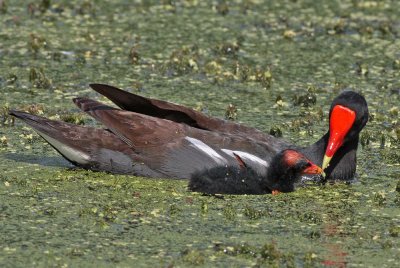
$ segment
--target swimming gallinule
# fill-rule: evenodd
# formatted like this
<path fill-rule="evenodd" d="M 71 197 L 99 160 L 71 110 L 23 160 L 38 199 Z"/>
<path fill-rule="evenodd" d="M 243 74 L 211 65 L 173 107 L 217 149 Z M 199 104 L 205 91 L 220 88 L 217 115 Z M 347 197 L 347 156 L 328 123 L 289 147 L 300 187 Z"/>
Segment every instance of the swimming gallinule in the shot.
<path fill-rule="evenodd" d="M 358 145 L 359 133 L 367 122 L 369 116 L 367 103 L 364 97 L 357 93 L 352 91 L 345 91 L 333 100 L 329 113 L 330 123 L 329 131 L 319 140 L 315 143 L 305 148 L 296 148 L 313 162 L 325 169 L 326 180 L 353 180 L 356 169 L 356 153 Z M 101 84 L 91 84 L 90 86 L 99 93 L 105 96 L 121 108 L 125 110 L 148 115 L 153 117 L 162 118 L 187 125 L 196 128 L 214 132 L 238 135 L 246 138 L 246 141 L 236 145 L 239 150 L 263 158 L 263 152 L 259 150 L 259 146 L 253 147 L 253 139 L 258 145 L 261 143 L 271 150 L 278 152 L 294 146 L 285 141 L 257 130 L 257 129 L 233 122 L 207 116 L 202 113 L 186 107 L 163 101 L 144 97 L 124 91 L 112 86 Z M 220 144 L 214 144 L 216 147 Z"/>
<path fill-rule="evenodd" d="M 266 178 L 273 157 L 279 152 L 294 147 L 282 140 L 250 127 L 210 117 L 186 107 L 162 101 L 150 99 L 133 94 L 106 85 L 92 84 L 92 88 L 109 98 L 124 110 L 117 109 L 87 98 L 77 98 L 73 100 L 78 107 L 105 125 L 109 129 L 100 129 L 79 126 L 28 114 L 23 112 L 11 111 L 11 114 L 23 120 L 32 127 L 48 142 L 67 159 L 75 165 L 88 169 L 153 177 L 189 178 L 196 172 L 220 166 L 237 166 L 237 156 L 246 162 L 247 167 L 261 176 Z M 350 180 L 355 172 L 358 134 L 368 120 L 368 110 L 364 97 L 354 92 L 349 91 L 341 94 L 333 102 L 330 113 L 330 131 L 314 144 L 308 147 L 296 149 L 317 165 L 323 164 L 328 179 Z"/>
<path fill-rule="evenodd" d="M 19 111 L 9 112 L 29 125 L 52 146 L 69 161 L 76 165 L 87 169 L 152 177 L 185 178 L 190 178 L 189 189 L 206 193 L 253 194 L 262 194 L 274 192 L 286 192 L 293 191 L 296 183 L 302 174 L 322 174 L 322 169 L 314 164 L 298 151 L 291 149 L 278 153 L 264 144 L 235 135 L 213 132 L 195 128 L 182 124 L 167 120 L 113 108 L 90 99 L 84 98 L 78 98 L 73 101 L 82 109 L 110 128 L 107 130 L 80 126 L 60 121 L 56 121 Z M 238 144 L 247 144 L 248 148 L 255 149 L 259 151 L 263 158 L 241 151 L 235 150 Z M 201 140 L 206 140 L 213 144 L 219 144 L 225 148 L 212 147 Z"/>
<path fill-rule="evenodd" d="M 322 174 L 322 169 L 311 162 L 303 155 L 295 150 L 287 149 L 275 155 L 271 162 L 266 175 L 261 175 L 252 168 L 247 166 L 244 160 L 237 156 L 239 164 L 234 166 L 224 166 L 222 165 L 208 169 L 201 170 L 196 172 L 191 176 L 188 187 L 192 190 L 209 194 L 262 194 L 282 192 L 290 192 L 294 190 L 296 183 L 299 183 L 302 175 L 318 174 Z"/>
<path fill-rule="evenodd" d="M 260 174 L 265 174 L 273 157 L 277 152 L 274 147 L 265 142 L 261 142 L 238 135 L 216 132 L 193 127 L 180 123 L 143 114 L 117 109 L 87 98 L 77 98 L 73 101 L 81 109 L 105 125 L 108 129 L 101 129 L 79 126 L 59 121 L 55 121 L 21 112 L 11 110 L 11 114 L 21 119 L 36 130 L 39 134 L 67 159 L 74 164 L 81 167 L 94 170 L 102 170 L 117 173 L 123 173 L 154 177 L 182 178 L 187 180 L 196 170 L 209 169 L 221 165 L 237 165 L 237 156 L 246 161 L 247 165 Z M 256 151 L 257 155 L 249 153 L 246 150 Z"/>

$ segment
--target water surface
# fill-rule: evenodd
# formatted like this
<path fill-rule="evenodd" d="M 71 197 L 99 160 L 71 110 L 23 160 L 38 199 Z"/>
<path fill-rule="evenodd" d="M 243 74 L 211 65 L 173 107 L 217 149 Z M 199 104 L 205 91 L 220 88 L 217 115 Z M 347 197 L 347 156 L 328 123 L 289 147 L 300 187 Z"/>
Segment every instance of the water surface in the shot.
<path fill-rule="evenodd" d="M 400 175 L 400 127 L 399 123 L 400 67 L 400 4 L 396 1 L 218 1 L 43 1 L 31 4 L 18 0 L 0 2 L 0 195 L 0 263 L 2 267 L 50 266 L 61 267 L 131 267 L 135 266 L 164 267 L 247 267 L 252 266 L 329 267 L 398 267 L 400 263 Z M 217 198 L 187 191 L 185 181 L 150 179 L 74 169 L 37 135 L 21 122 L 14 122 L 7 115 L 7 108 L 21 109 L 53 118 L 94 125 L 94 121 L 79 112 L 70 100 L 76 96 L 87 96 L 108 102 L 88 88 L 90 82 L 108 83 L 139 94 L 183 104 L 214 116 L 224 117 L 230 103 L 238 110 L 230 114 L 233 119 L 269 132 L 281 130 L 284 139 L 303 145 L 316 141 L 327 129 L 327 115 L 331 100 L 346 87 L 362 93 L 368 101 L 371 118 L 362 134 L 358 158 L 358 183 L 351 185 L 337 184 L 298 190 L 293 193 L 274 196 L 227 196 Z"/>

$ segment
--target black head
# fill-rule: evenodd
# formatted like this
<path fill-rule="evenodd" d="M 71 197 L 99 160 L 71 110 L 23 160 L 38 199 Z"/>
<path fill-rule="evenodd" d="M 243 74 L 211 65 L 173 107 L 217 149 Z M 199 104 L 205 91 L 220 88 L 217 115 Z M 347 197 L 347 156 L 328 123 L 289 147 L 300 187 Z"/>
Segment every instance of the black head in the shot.
<path fill-rule="evenodd" d="M 271 163 L 265 183 L 266 183 L 268 188 L 272 191 L 287 192 L 293 191 L 295 187 L 295 183 L 301 179 L 301 175 L 308 174 L 313 175 L 322 173 L 322 169 L 313 163 L 302 154 L 296 150 L 288 149 L 277 154 L 273 159 Z"/>
<path fill-rule="evenodd" d="M 329 139 L 325 151 L 322 167 L 324 169 L 328 166 L 330 161 L 338 149 L 347 143 L 358 142 L 359 133 L 366 124 L 369 116 L 367 103 L 364 97 L 357 93 L 352 91 L 345 91 L 333 100 L 329 115 Z"/>
<path fill-rule="evenodd" d="M 368 105 L 364 97 L 361 95 L 353 91 L 344 91 L 337 97 L 333 101 L 330 109 L 329 118 L 331 118 L 332 111 L 335 106 L 340 105 L 346 107 L 355 112 L 355 120 L 350 130 L 347 134 L 344 141 L 345 142 L 354 138 L 363 129 L 367 122 L 369 117 Z"/>

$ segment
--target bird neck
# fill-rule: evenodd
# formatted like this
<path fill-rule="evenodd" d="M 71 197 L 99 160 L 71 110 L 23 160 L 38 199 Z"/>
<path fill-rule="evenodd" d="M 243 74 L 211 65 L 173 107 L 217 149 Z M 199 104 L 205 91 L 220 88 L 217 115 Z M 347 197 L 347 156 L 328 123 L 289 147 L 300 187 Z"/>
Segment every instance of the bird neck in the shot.
<path fill-rule="evenodd" d="M 327 180 L 331 180 L 347 180 L 346 181 L 354 179 L 356 168 L 356 153 L 358 145 L 359 136 L 357 135 L 356 137 L 348 141 L 341 146 L 337 151 L 333 157 L 328 167 L 325 171 Z M 310 146 L 303 148 L 301 151 L 306 157 L 317 165 L 321 166 L 329 138 L 329 132 L 327 132 L 322 138 L 315 143 Z"/>

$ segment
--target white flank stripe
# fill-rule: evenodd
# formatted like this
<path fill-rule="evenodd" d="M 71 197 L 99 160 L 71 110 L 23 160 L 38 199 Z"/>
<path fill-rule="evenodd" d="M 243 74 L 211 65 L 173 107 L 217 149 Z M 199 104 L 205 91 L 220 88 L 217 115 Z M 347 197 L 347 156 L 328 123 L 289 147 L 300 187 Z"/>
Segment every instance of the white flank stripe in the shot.
<path fill-rule="evenodd" d="M 48 142 L 53 146 L 65 157 L 71 161 L 81 164 L 86 164 L 90 160 L 90 156 L 80 151 L 74 149 L 66 145 L 47 135 L 42 132 L 36 130 L 39 134 L 41 136 Z"/>
<path fill-rule="evenodd" d="M 220 164 L 226 164 L 226 159 L 219 154 L 213 149 L 209 146 L 203 142 L 197 139 L 189 137 L 185 137 L 185 139 L 189 141 L 192 145 L 193 146 L 210 156 L 213 160 Z"/>
<path fill-rule="evenodd" d="M 268 167 L 268 163 L 264 160 L 260 158 L 259 157 L 249 153 L 241 151 L 235 151 L 227 149 L 220 149 L 224 152 L 234 157 L 234 154 L 238 155 L 238 156 L 244 160 L 255 162 L 262 165 L 266 167 Z"/>

